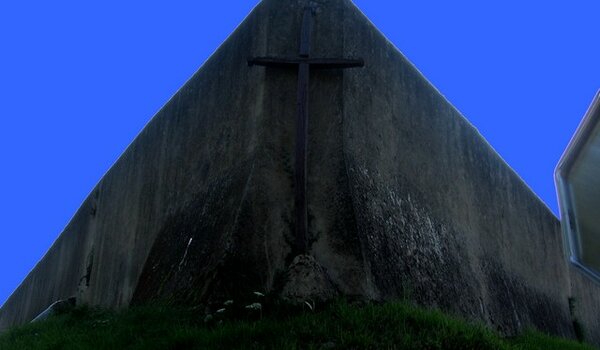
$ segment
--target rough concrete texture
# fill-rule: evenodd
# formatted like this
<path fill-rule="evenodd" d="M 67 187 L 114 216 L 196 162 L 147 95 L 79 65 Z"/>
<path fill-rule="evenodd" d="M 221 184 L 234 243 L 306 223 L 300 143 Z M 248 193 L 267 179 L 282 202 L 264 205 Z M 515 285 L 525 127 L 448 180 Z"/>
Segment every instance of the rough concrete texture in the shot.
<path fill-rule="evenodd" d="M 323 268 L 311 255 L 297 255 L 288 268 L 280 294 L 283 300 L 297 304 L 310 301 L 315 302 L 323 302 L 334 299 L 339 296 L 335 284 L 330 280 L 328 271 Z"/>
<path fill-rule="evenodd" d="M 583 328 L 583 337 L 586 341 L 596 345 L 600 345 L 600 303 L 598 302 L 599 296 L 599 284 L 593 280 L 579 269 L 574 267 L 570 267 L 572 295 L 572 315 L 574 324 L 577 323 Z"/>
<path fill-rule="evenodd" d="M 600 344 L 595 310 L 599 309 L 598 287 L 567 267 L 558 220 L 502 160 L 478 133 L 364 16 L 349 0 L 322 0 L 315 17 L 312 36 L 314 57 L 364 57 L 364 69 L 311 72 L 308 172 L 308 197 L 310 248 L 315 273 L 305 281 L 328 286 L 307 286 L 306 290 L 383 300 L 404 298 L 484 322 L 509 335 L 531 326 L 561 336 L 575 337 L 568 299 L 573 296 L 580 304 L 575 316 L 595 343 Z M 221 47 L 152 120 L 93 191 L 51 249 L 0 310 L 0 329 L 27 322 L 55 301 L 76 295 L 81 302 L 114 308 L 157 300 L 194 305 L 248 297 L 253 292 L 289 293 L 290 279 L 299 269 L 290 250 L 294 239 L 293 161 L 297 73 L 293 71 L 247 66 L 246 59 L 252 56 L 297 56 L 302 9 L 307 0 L 263 0 Z"/>

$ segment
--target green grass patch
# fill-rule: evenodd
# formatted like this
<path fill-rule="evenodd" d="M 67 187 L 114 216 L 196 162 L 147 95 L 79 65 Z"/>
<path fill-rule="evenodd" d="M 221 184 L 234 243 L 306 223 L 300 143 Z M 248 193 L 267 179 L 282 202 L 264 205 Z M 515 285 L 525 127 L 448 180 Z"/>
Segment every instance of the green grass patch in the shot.
<path fill-rule="evenodd" d="M 593 349 L 588 345 L 547 336 L 536 332 L 528 332 L 516 338 L 506 339 L 481 325 L 466 322 L 439 312 L 418 308 L 402 302 L 387 303 L 382 305 L 352 305 L 342 300 L 313 313 L 307 305 L 302 309 L 278 307 L 258 311 L 227 305 L 221 312 L 212 314 L 212 319 L 199 310 L 157 306 L 138 307 L 120 312 L 80 308 L 52 317 L 45 321 L 16 328 L 0 336 L 0 350 L 22 349 L 32 350 L 39 349 L 145 349 L 382 349 Z"/>

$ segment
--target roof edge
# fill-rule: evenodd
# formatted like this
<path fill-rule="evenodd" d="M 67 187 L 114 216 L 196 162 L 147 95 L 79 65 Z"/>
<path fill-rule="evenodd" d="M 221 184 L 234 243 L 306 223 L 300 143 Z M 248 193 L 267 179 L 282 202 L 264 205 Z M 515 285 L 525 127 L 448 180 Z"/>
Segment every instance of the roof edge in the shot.
<path fill-rule="evenodd" d="M 598 90 L 580 123 L 562 155 L 555 170 L 555 176 L 565 176 L 571 169 L 578 155 L 588 139 L 594 128 L 600 122 L 600 90 Z"/>

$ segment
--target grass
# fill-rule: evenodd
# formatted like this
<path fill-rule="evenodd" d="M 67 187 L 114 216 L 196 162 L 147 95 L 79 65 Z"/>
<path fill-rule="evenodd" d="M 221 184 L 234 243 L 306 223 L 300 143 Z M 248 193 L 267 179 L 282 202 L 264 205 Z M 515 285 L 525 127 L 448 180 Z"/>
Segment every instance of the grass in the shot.
<path fill-rule="evenodd" d="M 302 310 L 293 310 L 283 307 L 267 307 L 263 310 L 249 310 L 231 305 L 207 318 L 204 313 L 193 309 L 180 309 L 162 306 L 151 306 L 139 307 L 116 313 L 98 309 L 78 308 L 66 313 L 54 316 L 45 321 L 16 328 L 0 336 L 0 350 L 23 349 L 108 349 L 112 350 L 123 349 L 305 349 L 561 349 L 593 349 L 590 346 L 529 331 L 519 337 L 507 339 L 482 326 L 451 317 L 440 312 L 421 309 L 402 302 L 387 303 L 382 305 L 352 305 L 343 301 L 338 301 L 313 313 L 308 305 Z"/>

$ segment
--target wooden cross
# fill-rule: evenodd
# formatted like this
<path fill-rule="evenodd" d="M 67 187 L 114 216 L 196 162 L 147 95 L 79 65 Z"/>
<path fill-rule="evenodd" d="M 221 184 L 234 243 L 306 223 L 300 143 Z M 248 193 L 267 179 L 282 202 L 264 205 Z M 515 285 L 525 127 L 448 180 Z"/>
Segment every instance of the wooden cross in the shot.
<path fill-rule="evenodd" d="M 295 159 L 295 192 L 296 240 L 294 249 L 296 254 L 308 254 L 307 202 L 306 190 L 307 184 L 307 158 L 308 114 L 309 77 L 310 69 L 339 69 L 359 67 L 363 67 L 365 62 L 361 59 L 327 58 L 310 58 L 310 49 L 311 22 L 314 12 L 314 8 L 309 6 L 304 9 L 300 41 L 300 48 L 298 57 L 287 58 L 269 57 L 257 57 L 248 60 L 249 66 L 260 66 L 289 69 L 298 69 L 297 116 Z"/>

